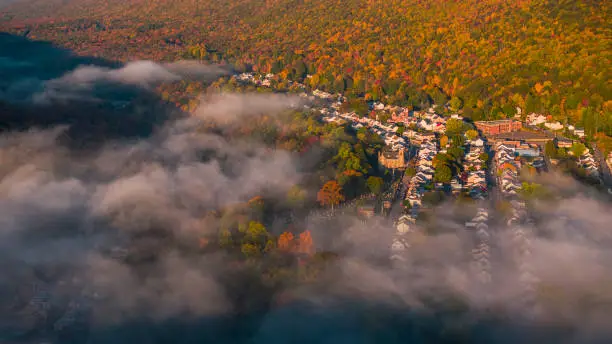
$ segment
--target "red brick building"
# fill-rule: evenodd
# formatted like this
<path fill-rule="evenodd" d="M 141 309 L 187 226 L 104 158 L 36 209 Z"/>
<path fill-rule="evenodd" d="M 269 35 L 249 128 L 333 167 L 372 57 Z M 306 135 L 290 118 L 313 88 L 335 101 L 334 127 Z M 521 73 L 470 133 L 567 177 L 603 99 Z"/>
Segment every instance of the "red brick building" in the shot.
<path fill-rule="evenodd" d="M 479 121 L 475 122 L 476 127 L 485 135 L 495 135 L 503 133 L 507 133 L 520 130 L 522 128 L 522 124 L 520 121 L 510 120 L 497 120 L 495 121 Z"/>

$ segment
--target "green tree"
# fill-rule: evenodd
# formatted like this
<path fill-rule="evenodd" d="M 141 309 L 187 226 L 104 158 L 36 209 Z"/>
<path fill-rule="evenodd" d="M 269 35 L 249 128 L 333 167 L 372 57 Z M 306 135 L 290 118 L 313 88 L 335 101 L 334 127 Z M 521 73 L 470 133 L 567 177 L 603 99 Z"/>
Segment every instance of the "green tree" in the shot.
<path fill-rule="evenodd" d="M 452 97 L 449 104 L 452 110 L 456 111 L 460 110 L 463 106 L 463 102 L 460 97 L 455 96 L 453 97 Z"/>
<path fill-rule="evenodd" d="M 243 243 L 241 246 L 241 252 L 248 258 L 254 258 L 260 255 L 261 255 L 261 250 L 259 246 L 251 243 Z"/>
<path fill-rule="evenodd" d="M 254 245 L 261 249 L 263 249 L 267 241 L 269 234 L 263 224 L 257 221 L 250 221 L 248 227 L 245 232 L 245 235 L 243 239 L 243 244 L 246 243 Z"/>
<path fill-rule="evenodd" d="M 444 199 L 444 195 L 442 192 L 436 191 L 429 191 L 431 192 L 426 192 L 423 196 L 422 202 L 427 206 L 434 206 L 440 204 Z"/>
<path fill-rule="evenodd" d="M 365 100 L 362 98 L 356 98 L 350 100 L 346 102 L 341 105 L 341 111 L 348 112 L 355 112 L 358 116 L 363 117 L 367 115 L 369 111 L 369 107 Z"/>
<path fill-rule="evenodd" d="M 306 198 L 306 191 L 299 186 L 298 185 L 294 185 L 287 193 L 287 201 L 289 205 L 293 208 L 300 208 L 304 206 Z"/>
<path fill-rule="evenodd" d="M 465 134 L 468 140 L 472 141 L 478 137 L 478 132 L 476 130 L 472 129 L 468 130 L 467 130 Z"/>
<path fill-rule="evenodd" d="M 446 121 L 446 133 L 448 136 L 452 136 L 459 135 L 463 134 L 465 130 L 464 131 L 465 128 L 463 120 L 452 118 Z"/>
<path fill-rule="evenodd" d="M 461 161 L 464 155 L 464 151 L 463 149 L 459 147 L 454 146 L 448 149 L 448 153 L 452 158 L 454 160 L 458 162 Z"/>
<path fill-rule="evenodd" d="M 275 74 L 280 72 L 282 69 L 282 67 L 279 61 L 276 61 L 272 63 L 271 67 L 270 72 Z"/>
<path fill-rule="evenodd" d="M 483 152 L 479 155 L 479 159 L 484 163 L 485 163 L 489 160 L 489 156 L 488 154 Z"/>
<path fill-rule="evenodd" d="M 406 174 L 407 175 L 411 177 L 415 176 L 417 172 L 415 168 L 413 167 L 408 167 L 405 172 Z"/>
<path fill-rule="evenodd" d="M 430 94 L 431 97 L 434 102 L 434 104 L 441 105 L 445 105 L 448 100 L 448 96 L 442 91 L 438 88 L 436 87 Z"/>
<path fill-rule="evenodd" d="M 375 194 L 381 194 L 384 183 L 383 179 L 379 177 L 371 176 L 367 179 L 367 185 L 370 191 Z"/>
<path fill-rule="evenodd" d="M 586 146 L 583 144 L 579 142 L 575 142 L 571 147 L 570 150 L 574 156 L 578 157 L 582 155 L 586 149 Z"/>
<path fill-rule="evenodd" d="M 557 159 L 557 148 L 556 148 L 554 143 L 553 140 L 550 140 L 546 142 L 545 147 L 545 154 L 551 158 L 555 159 L 556 157 Z"/>
<path fill-rule="evenodd" d="M 300 60 L 296 62 L 294 69 L 295 73 L 295 77 L 299 79 L 300 80 L 306 77 L 307 72 L 307 68 L 306 65 L 303 60 Z"/>
<path fill-rule="evenodd" d="M 451 180 L 452 176 L 452 172 L 450 168 L 446 165 L 440 165 L 435 169 L 434 176 L 434 181 L 436 182 L 445 183 L 449 183 Z"/>
<path fill-rule="evenodd" d="M 465 145 L 465 139 L 463 135 L 456 135 L 452 137 L 451 147 L 461 147 Z"/>
<path fill-rule="evenodd" d="M 551 195 L 550 191 L 540 184 L 534 183 L 523 182 L 521 188 L 519 192 L 522 196 L 528 199 L 545 199 L 550 197 Z"/>
<path fill-rule="evenodd" d="M 387 113 L 380 113 L 378 117 L 380 122 L 386 124 L 391 117 L 391 115 Z"/>
<path fill-rule="evenodd" d="M 435 155 L 432 161 L 432 164 L 434 168 L 436 168 L 443 165 L 447 165 L 450 159 L 450 157 L 448 154 L 444 153 L 439 153 Z"/>

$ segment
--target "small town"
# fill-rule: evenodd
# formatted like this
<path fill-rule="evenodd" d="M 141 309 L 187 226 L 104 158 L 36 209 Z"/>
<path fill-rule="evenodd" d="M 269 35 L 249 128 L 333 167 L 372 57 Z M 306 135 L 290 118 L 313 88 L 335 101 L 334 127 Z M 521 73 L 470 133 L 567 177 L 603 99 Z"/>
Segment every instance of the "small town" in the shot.
<path fill-rule="evenodd" d="M 538 279 L 529 266 L 530 241 L 535 227 L 526 199 L 530 193 L 537 192 L 538 185 L 523 179 L 523 174 L 534 175 L 557 168 L 563 159 L 571 157 L 586 180 L 612 193 L 609 174 L 612 167 L 612 153 L 605 158 L 584 143 L 584 129 L 551 121 L 543 114 L 531 114 L 521 117 L 521 108 L 513 119 L 470 122 L 446 105 L 436 106 L 420 111 L 374 102 L 369 103 L 367 113 L 361 114 L 346 109 L 346 98 L 341 95 L 315 90 L 311 93 L 300 92 L 299 97 L 306 100 L 302 108 L 323 122 L 341 126 L 348 126 L 354 130 L 366 129 L 380 137 L 386 145 L 378 154 L 378 163 L 392 178 L 381 195 L 366 195 L 340 204 L 334 209 L 316 209 L 311 212 L 311 217 L 320 223 L 339 215 L 357 213 L 365 223 L 376 214 L 388 219 L 395 229 L 395 234 L 389 245 L 389 259 L 402 265 L 405 253 L 423 237 L 430 221 L 432 209 L 444 202 L 468 200 L 475 208 L 457 234 L 470 246 L 471 266 L 475 284 L 485 289 L 496 280 L 493 257 L 500 246 L 499 239 L 503 231 L 512 235 L 514 258 L 520 270 L 521 295 L 517 303 L 537 313 L 535 289 Z M 62 333 L 67 329 L 72 333 L 86 326 L 93 305 L 104 300 L 104 295 L 90 289 L 77 277 L 70 280 L 62 280 L 55 286 L 56 294 L 64 290 L 81 290 L 77 297 L 66 302 L 61 315 L 54 318 L 52 327 L 55 332 Z M 34 282 L 27 294 L 32 295 L 25 312 L 31 312 L 31 321 L 46 321 L 51 311 L 57 312 L 51 287 L 42 282 Z M 260 75 L 245 73 L 231 77 L 241 82 L 271 88 L 273 74 Z M 128 251 L 120 246 L 114 246 L 106 251 L 110 258 L 120 261 L 126 258 Z M 509 206 L 504 212 L 495 211 L 496 217 L 490 215 L 501 203 Z M 299 88 L 306 89 L 303 85 L 293 83 Z"/>
<path fill-rule="evenodd" d="M 396 173 L 401 185 L 393 184 L 385 205 L 389 208 L 400 208 L 400 211 L 380 212 L 390 216 L 396 228 L 396 234 L 390 246 L 390 258 L 402 262 L 402 255 L 421 234 L 423 218 L 418 213 L 430 211 L 437 202 L 430 200 L 443 193 L 452 197 L 468 197 L 477 202 L 476 215 L 465 222 L 465 230 L 473 247 L 471 252 L 473 261 L 471 268 L 477 282 L 485 286 L 491 283 L 493 270 L 490 257 L 496 245 L 494 236 L 500 237 L 499 229 L 495 232 L 489 231 L 489 223 L 494 222 L 497 228 L 501 227 L 513 236 L 514 258 L 519 268 L 520 281 L 523 290 L 517 303 L 537 313 L 535 287 L 538 281 L 529 264 L 530 241 L 534 230 L 534 220 L 530 217 L 525 195 L 538 186 L 521 180 L 521 173 L 535 174 L 553 169 L 559 164 L 559 152 L 574 159 L 581 173 L 592 183 L 612 194 L 610 171 L 612 167 L 612 152 L 605 158 L 599 153 L 600 159 L 595 158 L 594 150 L 584 144 L 584 129 L 551 121 L 545 115 L 533 113 L 523 116 L 520 107 L 513 119 L 469 123 L 458 113 L 448 113 L 448 107 L 433 106 L 423 111 L 412 111 L 408 109 L 376 102 L 370 104 L 367 116 L 341 110 L 346 99 L 341 95 L 314 90 L 311 95 L 302 92 L 300 96 L 312 100 L 323 100 L 324 105 L 314 109 L 320 113 L 322 121 L 339 125 L 349 125 L 356 130 L 366 128 L 384 139 L 386 146 L 379 154 L 379 164 Z M 439 154 L 448 154 L 458 133 L 461 135 L 457 153 L 461 165 L 454 174 L 439 168 Z M 238 76 L 239 80 L 269 87 L 272 74 L 258 77 L 248 73 Z M 500 202 L 508 204 L 509 208 L 504 218 L 491 219 L 489 213 Z M 359 213 L 371 216 L 377 211 L 369 204 L 358 209 Z M 444 117 L 439 109 L 447 110 Z"/>
<path fill-rule="evenodd" d="M 612 344 L 612 109 L 612 24 L 612 1 L 494 0 L 309 1 L 205 0 L 0 0 L 0 327 L 0 344 L 426 344 Z"/>

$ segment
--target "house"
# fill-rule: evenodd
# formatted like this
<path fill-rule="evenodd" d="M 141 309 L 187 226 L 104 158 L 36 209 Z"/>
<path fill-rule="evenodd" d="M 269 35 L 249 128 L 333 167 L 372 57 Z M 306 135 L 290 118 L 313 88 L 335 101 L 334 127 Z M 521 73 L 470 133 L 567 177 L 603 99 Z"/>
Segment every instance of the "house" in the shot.
<path fill-rule="evenodd" d="M 417 132 L 414 131 L 410 129 L 406 129 L 402 135 L 406 137 L 411 139 L 415 137 L 417 133 Z"/>
<path fill-rule="evenodd" d="M 544 124 L 546 121 L 546 116 L 539 114 L 531 113 L 527 118 L 527 122 L 529 125 L 536 126 L 542 124 Z"/>
<path fill-rule="evenodd" d="M 502 188 L 504 192 L 507 192 L 519 190 L 521 187 L 520 185 L 513 183 L 507 183 L 502 185 Z"/>
<path fill-rule="evenodd" d="M 408 224 L 415 224 L 416 222 L 415 217 L 414 217 L 410 215 L 405 214 L 399 217 L 398 223 L 400 222 L 404 222 Z"/>
<path fill-rule="evenodd" d="M 544 126 L 549 129 L 555 131 L 563 129 L 564 126 L 559 122 L 558 121 L 556 122 L 548 122 L 544 123 Z"/>
<path fill-rule="evenodd" d="M 489 239 L 490 235 L 485 229 L 478 229 L 477 234 L 477 235 L 480 239 L 481 240 L 485 241 Z"/>
<path fill-rule="evenodd" d="M 577 128 L 574 130 L 574 134 L 581 138 L 584 138 L 585 136 L 585 130 L 582 128 Z"/>
<path fill-rule="evenodd" d="M 574 142 L 573 140 L 561 137 L 557 137 L 554 142 L 558 148 L 571 148 Z"/>
<path fill-rule="evenodd" d="M 435 139 L 436 138 L 434 133 L 426 133 L 421 135 L 424 142 L 425 141 L 433 142 Z"/>
<path fill-rule="evenodd" d="M 545 161 L 542 159 L 537 159 L 539 160 L 534 160 L 531 165 L 536 168 L 541 169 L 545 167 L 546 165 Z"/>
<path fill-rule="evenodd" d="M 413 195 L 409 196 L 407 200 L 408 200 L 411 207 L 420 207 L 422 206 L 422 202 L 421 197 Z"/>
<path fill-rule="evenodd" d="M 475 222 L 476 224 L 475 226 L 477 227 L 479 223 L 482 223 L 487 221 L 489 217 L 483 214 L 477 214 L 472 220 L 472 222 Z"/>
<path fill-rule="evenodd" d="M 451 180 L 451 187 L 453 190 L 454 191 L 459 191 L 463 189 L 463 185 L 459 178 L 455 177 Z"/>
<path fill-rule="evenodd" d="M 359 207 L 358 207 L 357 211 L 359 215 L 367 217 L 373 217 L 375 212 L 374 205 L 364 205 Z"/>
<path fill-rule="evenodd" d="M 518 156 L 535 157 L 539 156 L 540 154 L 539 150 L 534 148 L 522 148 L 520 149 L 516 149 L 515 152 Z"/>
<path fill-rule="evenodd" d="M 507 190 L 509 191 L 504 191 L 505 193 L 506 194 L 510 196 L 516 196 L 517 194 L 518 193 L 514 190 Z"/>
<path fill-rule="evenodd" d="M 418 171 L 415 177 L 415 178 L 419 178 L 423 180 L 428 180 L 432 177 L 430 176 L 432 175 L 424 173 L 423 171 Z"/>
<path fill-rule="evenodd" d="M 410 217 L 406 215 L 402 215 L 400 218 L 396 227 L 396 230 L 398 234 L 405 234 L 410 232 L 411 228 L 410 223 L 412 222 Z"/>
<path fill-rule="evenodd" d="M 391 249 L 392 251 L 399 252 L 405 251 L 406 249 L 410 247 L 409 243 L 405 240 L 401 238 L 394 238 L 392 242 Z"/>
<path fill-rule="evenodd" d="M 431 162 L 427 160 L 424 160 L 428 163 L 419 166 L 419 171 L 423 173 L 432 175 L 435 171 L 434 170 L 431 166 L 432 166 Z"/>
<path fill-rule="evenodd" d="M 471 141 L 470 144 L 476 147 L 482 147 L 484 146 L 484 142 L 481 138 L 477 138 L 477 139 Z"/>

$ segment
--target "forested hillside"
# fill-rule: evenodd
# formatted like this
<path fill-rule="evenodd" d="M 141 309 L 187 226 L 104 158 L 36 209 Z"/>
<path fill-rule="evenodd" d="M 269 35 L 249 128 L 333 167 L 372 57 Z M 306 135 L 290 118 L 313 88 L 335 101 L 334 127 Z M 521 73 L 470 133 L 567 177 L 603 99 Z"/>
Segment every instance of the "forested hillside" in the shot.
<path fill-rule="evenodd" d="M 146 58 L 159 60 L 185 57 L 228 62 L 238 67 L 276 73 L 289 79 L 305 79 L 310 86 L 401 104 L 418 106 L 429 102 L 442 103 L 454 97 L 461 100 L 464 113 L 474 119 L 507 117 L 513 115 L 517 105 L 527 112 L 543 112 L 563 121 L 587 126 L 587 131 L 612 133 L 612 73 L 610 67 L 612 52 L 611 6 L 609 1 L 535 0 L 357 0 L 353 1 L 335 0 L 305 1 L 301 0 L 254 0 L 216 1 L 207 0 L 55 1 L 25 0 L 7 7 L 1 23 L 2 29 L 27 33 L 32 38 L 54 41 L 85 54 L 122 59 Z"/>

